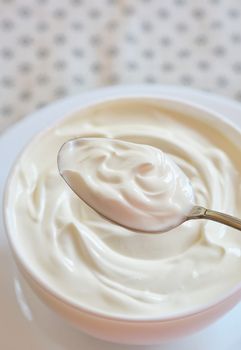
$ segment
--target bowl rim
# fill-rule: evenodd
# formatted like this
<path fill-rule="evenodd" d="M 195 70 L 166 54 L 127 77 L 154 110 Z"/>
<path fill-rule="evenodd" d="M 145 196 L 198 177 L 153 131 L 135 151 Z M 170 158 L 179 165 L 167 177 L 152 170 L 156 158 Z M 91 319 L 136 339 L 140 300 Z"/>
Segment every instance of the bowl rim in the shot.
<path fill-rule="evenodd" d="M 27 152 L 30 147 L 49 131 L 53 130 L 65 120 L 72 117 L 75 113 L 102 105 L 115 102 L 141 100 L 146 102 L 150 101 L 155 102 L 170 103 L 174 103 L 180 107 L 188 108 L 189 116 L 191 111 L 197 114 L 202 114 L 204 118 L 210 122 L 218 122 L 216 125 L 219 131 L 223 132 L 220 127 L 220 125 L 227 127 L 231 133 L 236 133 L 240 138 L 241 134 L 241 129 L 231 121 L 225 118 L 222 114 L 215 111 L 208 107 L 204 107 L 200 104 L 187 101 L 187 98 L 176 98 L 165 93 L 156 94 L 145 91 L 136 94 L 133 90 L 133 94 L 128 91 L 111 96 L 107 94 L 111 88 L 106 89 L 99 89 L 95 95 L 91 91 L 93 98 L 86 103 L 80 103 L 78 107 L 70 109 L 70 111 L 61 116 L 57 121 L 52 122 L 48 127 L 44 127 L 41 131 L 36 133 L 27 143 L 16 157 L 8 174 L 4 189 L 3 202 L 3 221 L 7 239 L 17 261 L 23 267 L 27 274 L 39 287 L 53 298 L 73 309 L 93 316 L 114 321 L 121 321 L 133 323 L 158 322 L 168 322 L 193 316 L 204 312 L 217 306 L 241 291 L 241 281 L 213 301 L 206 303 L 190 309 L 186 309 L 182 312 L 178 312 L 163 316 L 145 316 L 125 316 L 121 314 L 108 314 L 108 312 L 103 312 L 78 303 L 59 293 L 42 279 L 37 274 L 31 267 L 23 257 L 14 241 L 14 234 L 11 233 L 11 227 L 9 215 L 10 190 L 13 179 L 17 171 L 21 157 Z M 106 95 L 99 97 L 98 91 L 106 90 Z M 42 109 L 43 114 L 49 107 L 48 106 Z M 195 118 L 198 118 L 196 114 Z"/>

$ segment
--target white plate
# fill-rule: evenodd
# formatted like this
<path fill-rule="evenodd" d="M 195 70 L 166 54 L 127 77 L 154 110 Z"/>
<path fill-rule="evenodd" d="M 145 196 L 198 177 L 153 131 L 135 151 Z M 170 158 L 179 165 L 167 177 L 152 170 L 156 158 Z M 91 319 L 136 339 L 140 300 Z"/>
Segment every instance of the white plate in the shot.
<path fill-rule="evenodd" d="M 21 289 L 15 276 L 4 232 L 2 216 L 0 216 L 0 319 L 0 349 L 7 350 L 31 349 L 38 350 L 75 350 L 79 349 L 90 350 L 132 350 L 138 348 L 134 346 L 127 346 L 111 344 L 89 337 L 70 327 L 61 319 L 52 312 L 32 295 L 31 304 L 35 303 L 35 314 L 29 308 Z M 2 198 L 5 180 L 14 160 L 21 149 L 31 138 L 34 134 L 58 119 L 58 117 L 77 109 L 80 104 L 107 96 L 117 96 L 127 92 L 139 94 L 143 92 L 152 96 L 167 95 L 193 101 L 221 113 L 241 128 L 241 105 L 223 97 L 178 87 L 164 86 L 139 86 L 125 87 L 121 86 L 87 93 L 60 101 L 34 113 L 15 125 L 0 137 L 1 162 L 0 173 L 0 203 L 2 207 Z M 158 350 L 209 350 L 213 349 L 226 350 L 241 350 L 241 334 L 240 330 L 241 318 L 241 303 L 223 318 L 205 330 L 190 337 L 152 347 L 141 347 L 141 349 Z"/>

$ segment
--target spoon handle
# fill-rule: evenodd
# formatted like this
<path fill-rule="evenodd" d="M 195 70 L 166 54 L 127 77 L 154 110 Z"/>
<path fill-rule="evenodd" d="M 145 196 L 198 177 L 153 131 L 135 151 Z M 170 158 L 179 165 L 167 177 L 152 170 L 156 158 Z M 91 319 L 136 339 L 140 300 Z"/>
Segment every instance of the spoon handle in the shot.
<path fill-rule="evenodd" d="M 204 208 L 205 207 L 195 206 L 190 214 L 187 219 L 189 220 L 192 219 L 206 219 L 218 222 L 228 226 L 232 227 L 241 231 L 241 220 L 237 218 L 230 215 L 226 214 L 216 211 Z"/>

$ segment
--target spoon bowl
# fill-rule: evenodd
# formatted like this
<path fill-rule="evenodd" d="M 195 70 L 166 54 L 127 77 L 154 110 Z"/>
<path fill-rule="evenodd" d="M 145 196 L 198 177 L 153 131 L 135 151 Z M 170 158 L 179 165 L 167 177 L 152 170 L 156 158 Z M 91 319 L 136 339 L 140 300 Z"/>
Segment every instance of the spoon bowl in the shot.
<path fill-rule="evenodd" d="M 101 138 L 75 138 L 64 143 L 59 151 L 57 160 L 59 172 L 62 177 L 68 185 L 78 197 L 105 219 L 112 223 L 133 231 L 143 233 L 161 233 L 169 231 L 189 220 L 204 219 L 215 221 L 237 229 L 241 231 L 241 220 L 235 217 L 199 206 L 194 204 L 193 200 L 194 196 L 192 187 L 190 182 L 182 171 L 167 157 L 161 151 L 150 146 L 137 144 L 113 139 Z M 137 191 L 140 187 L 137 188 L 131 177 L 133 172 L 138 167 L 139 173 L 135 174 L 135 180 L 141 174 L 142 180 L 147 178 L 151 172 L 151 181 L 158 181 L 158 171 L 162 170 L 168 179 L 174 171 L 173 178 L 181 180 L 171 184 L 172 188 L 180 186 L 178 196 L 173 196 L 172 200 L 175 207 L 187 206 L 181 214 L 177 210 L 177 216 L 172 218 L 164 224 L 152 226 L 151 223 L 145 224 L 145 217 L 146 213 L 134 213 L 135 217 L 130 214 L 132 201 L 127 204 L 129 206 L 119 205 L 118 200 L 110 196 L 107 191 L 115 193 L 118 182 L 122 181 L 120 188 L 125 186 L 129 188 L 128 196 L 133 195 L 133 199 Z M 158 220 L 166 219 L 168 214 L 165 206 L 165 216 L 151 216 L 151 219 Z M 101 172 L 101 177 L 105 177 L 101 183 L 96 175 L 102 167 L 107 173 Z M 111 156 L 116 161 L 120 162 L 117 169 L 110 164 Z M 120 175 L 124 178 L 125 172 L 131 178 L 124 182 L 120 179 Z M 160 213 L 162 209 L 161 205 L 167 204 L 162 202 L 163 196 L 160 196 Z M 175 200 L 180 199 L 180 193 L 183 197 L 181 203 L 175 203 Z M 143 159 L 143 153 L 147 147 L 149 152 Z M 162 163 L 155 173 L 154 171 L 158 162 Z M 112 176 L 107 175 L 108 170 L 115 174 Z M 165 177 L 164 185 L 170 186 Z M 101 196 L 105 198 L 104 202 L 99 201 Z M 123 171 L 120 167 L 124 165 L 127 168 Z M 105 185 L 109 178 L 110 182 L 109 186 Z M 188 205 L 185 197 L 188 192 Z M 164 180 L 161 172 L 160 182 Z M 146 195 L 146 186 L 142 192 Z M 156 151 L 157 157 L 152 156 Z M 118 197 L 122 196 L 122 193 L 118 193 Z M 146 220 L 151 220 L 147 215 Z M 116 205 L 117 211 L 113 211 Z M 165 190 L 162 185 L 161 191 Z M 169 192 L 173 194 L 173 189 Z M 140 156 L 140 162 L 137 161 Z M 138 224 L 135 223 L 137 218 Z M 145 187 L 147 182 L 144 183 Z"/>

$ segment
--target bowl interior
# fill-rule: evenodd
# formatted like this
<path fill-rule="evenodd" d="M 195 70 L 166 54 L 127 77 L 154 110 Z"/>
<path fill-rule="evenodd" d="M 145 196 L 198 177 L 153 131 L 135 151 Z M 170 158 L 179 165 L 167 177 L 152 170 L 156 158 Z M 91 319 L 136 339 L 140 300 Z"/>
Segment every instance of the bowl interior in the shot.
<path fill-rule="evenodd" d="M 240 157 L 241 143 L 241 133 L 237 128 L 227 121 L 221 116 L 197 105 L 184 103 L 183 101 L 171 98 L 153 98 L 144 95 L 139 97 L 125 96 L 117 98 L 107 98 L 100 101 L 91 103 L 87 106 L 80 106 L 78 111 L 71 115 L 63 116 L 63 120 L 54 125 L 49 129 L 43 131 L 34 137 L 33 139 L 22 152 L 17 159 L 13 168 L 10 173 L 5 192 L 4 213 L 7 234 L 11 246 L 17 260 L 23 267 L 31 278 L 49 293 L 65 303 L 86 312 L 92 313 L 104 317 L 139 321 L 156 320 L 162 320 L 162 318 L 144 317 L 134 317 L 114 316 L 107 313 L 78 304 L 74 302 L 66 296 L 55 290 L 51 286 L 47 284 L 43 277 L 38 275 L 35 269 L 31 266 L 19 241 L 16 224 L 13 214 L 14 208 L 14 200 L 17 189 L 17 177 L 22 158 L 31 153 L 37 144 L 41 143 L 41 139 L 51 130 L 57 129 L 62 123 L 75 118 L 77 114 L 82 116 L 96 110 L 103 108 L 111 110 L 114 105 L 130 103 L 142 105 L 151 105 L 157 108 L 162 108 L 163 112 L 173 113 L 177 113 L 185 116 L 190 126 L 193 123 L 199 123 L 200 132 L 211 133 L 214 128 L 217 133 L 222 134 L 222 145 L 227 142 L 227 147 L 232 147 L 230 151 L 236 159 Z M 219 298 L 211 302 L 184 312 L 173 314 L 169 317 L 164 317 L 163 320 L 185 317 L 202 311 L 222 301 L 235 293 L 241 286 L 241 282 Z M 232 139 L 232 144 L 229 143 Z"/>

